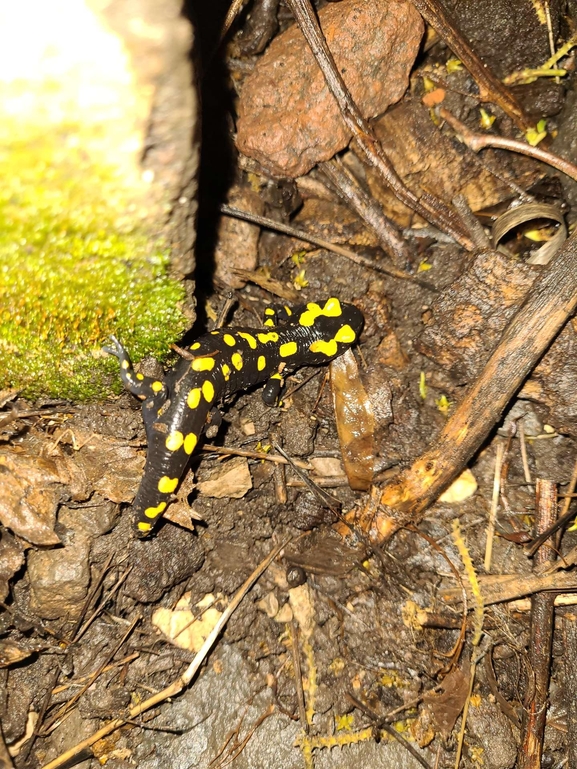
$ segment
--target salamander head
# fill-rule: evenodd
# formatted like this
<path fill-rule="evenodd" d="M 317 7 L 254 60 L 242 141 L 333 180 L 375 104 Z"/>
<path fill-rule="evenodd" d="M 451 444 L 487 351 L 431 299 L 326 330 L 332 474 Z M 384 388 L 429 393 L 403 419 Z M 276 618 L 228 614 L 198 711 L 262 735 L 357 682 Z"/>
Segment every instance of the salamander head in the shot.
<path fill-rule="evenodd" d="M 351 304 L 341 303 L 336 297 L 330 297 L 324 304 L 308 303 L 303 311 L 298 315 L 298 325 L 305 327 L 310 327 L 314 338 L 310 345 L 309 349 L 313 356 L 315 363 L 321 363 L 340 355 L 357 341 L 364 323 L 364 317 L 360 310 Z"/>

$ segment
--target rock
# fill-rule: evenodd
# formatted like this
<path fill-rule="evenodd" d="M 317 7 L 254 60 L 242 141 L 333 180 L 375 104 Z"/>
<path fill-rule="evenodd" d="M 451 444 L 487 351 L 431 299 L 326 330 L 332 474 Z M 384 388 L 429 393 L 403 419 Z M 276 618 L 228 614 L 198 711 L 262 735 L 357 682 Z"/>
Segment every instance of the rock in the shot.
<path fill-rule="evenodd" d="M 90 541 L 88 537 L 76 534 L 70 543 L 61 548 L 45 551 L 30 551 L 27 559 L 30 588 L 30 609 L 39 616 L 48 619 L 75 617 L 81 608 L 87 593 L 90 577 L 89 559 Z"/>
<path fill-rule="evenodd" d="M 509 769 L 515 765 L 517 755 L 516 742 L 511 725 L 507 718 L 496 705 L 484 698 L 478 706 L 471 705 L 468 712 L 467 726 L 469 734 L 478 741 L 484 750 L 483 759 L 484 765 L 493 769 Z"/>
<path fill-rule="evenodd" d="M 278 175 L 296 177 L 304 174 L 320 161 L 327 160 L 349 143 L 350 135 L 314 58 L 298 27 L 294 25 L 274 40 L 245 81 L 239 104 L 237 146 L 245 154 L 255 159 Z M 389 105 L 399 100 L 407 88 L 409 74 L 418 50 L 423 32 L 423 24 L 420 16 L 409 2 L 402 0 L 345 0 L 324 7 L 319 13 L 319 20 L 329 47 L 346 84 L 364 116 L 370 118 L 384 112 Z"/>
<path fill-rule="evenodd" d="M 12 577 L 20 568 L 24 561 L 24 549 L 20 542 L 7 531 L 2 531 L 0 534 L 0 600 L 5 601 L 9 591 L 9 581 Z"/>
<path fill-rule="evenodd" d="M 215 263 L 215 276 L 223 282 L 226 286 L 234 288 L 241 288 L 247 283 L 234 273 L 235 268 L 251 271 L 256 269 L 258 257 L 258 243 L 261 229 L 257 226 L 241 220 L 223 215 L 218 226 L 217 241 L 214 255 Z M 242 210 L 261 215 L 265 212 L 261 197 L 249 188 L 235 188 L 228 196 L 228 204 Z"/>

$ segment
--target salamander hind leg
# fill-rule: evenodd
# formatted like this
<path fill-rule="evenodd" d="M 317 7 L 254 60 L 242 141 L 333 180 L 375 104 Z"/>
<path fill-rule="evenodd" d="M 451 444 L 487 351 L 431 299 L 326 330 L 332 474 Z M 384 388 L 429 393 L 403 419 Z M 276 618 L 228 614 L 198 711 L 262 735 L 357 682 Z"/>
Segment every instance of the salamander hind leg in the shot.
<path fill-rule="evenodd" d="M 265 404 L 269 406 L 274 406 L 278 404 L 280 393 L 284 383 L 284 380 L 281 374 L 277 372 L 270 377 L 266 383 L 262 391 L 262 399 Z"/>
<path fill-rule="evenodd" d="M 273 327 L 279 325 L 284 325 L 290 318 L 293 314 L 291 308 L 287 305 L 274 304 L 266 307 L 264 311 L 264 318 L 263 322 L 265 326 Z"/>

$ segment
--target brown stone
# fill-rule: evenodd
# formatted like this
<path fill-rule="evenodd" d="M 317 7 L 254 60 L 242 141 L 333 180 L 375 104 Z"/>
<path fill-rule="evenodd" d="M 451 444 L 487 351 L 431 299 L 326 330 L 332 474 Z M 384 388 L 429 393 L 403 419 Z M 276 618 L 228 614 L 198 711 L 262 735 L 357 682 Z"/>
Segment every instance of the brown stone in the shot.
<path fill-rule="evenodd" d="M 274 40 L 244 84 L 239 105 L 237 145 L 243 153 L 257 160 L 276 174 L 293 177 L 304 174 L 320 161 L 328 159 L 347 145 L 351 137 L 313 56 L 296 24 Z M 383 112 L 402 97 L 407 87 L 409 74 L 418 50 L 423 31 L 422 20 L 411 4 L 403 0 L 345 0 L 327 6 L 319 12 L 319 20 L 329 47 L 346 84 L 364 116 L 369 119 Z"/>

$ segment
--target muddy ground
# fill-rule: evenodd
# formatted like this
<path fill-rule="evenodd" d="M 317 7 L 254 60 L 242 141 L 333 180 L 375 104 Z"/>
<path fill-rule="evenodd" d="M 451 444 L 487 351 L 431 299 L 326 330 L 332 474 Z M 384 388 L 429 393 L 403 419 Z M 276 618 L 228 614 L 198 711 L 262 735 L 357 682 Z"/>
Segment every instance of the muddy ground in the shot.
<path fill-rule="evenodd" d="M 384 546 L 374 546 L 363 532 L 344 525 L 342 516 L 369 505 L 369 493 L 349 488 L 334 419 L 333 390 L 325 369 L 302 369 L 287 381 L 288 396 L 279 408 L 265 407 L 258 388 L 237 394 L 223 405 L 224 423 L 207 444 L 232 450 L 229 456 L 206 447 L 195 453 L 173 509 L 175 523 L 166 520 L 152 538 L 138 542 L 133 535 L 130 505 L 142 475 L 146 443 L 139 405 L 129 394 L 91 405 L 9 399 L 0 436 L 5 495 L 11 493 L 32 533 L 28 540 L 2 529 L 3 597 L 0 631 L 6 665 L 0 670 L 2 731 L 17 767 L 42 767 L 95 732 L 112 717 L 126 723 L 76 756 L 83 766 L 193 767 L 330 766 L 453 766 L 464 704 L 469 702 L 461 765 L 506 769 L 516 766 L 523 709 L 531 697 L 529 588 L 520 587 L 535 569 L 523 546 L 532 536 L 536 478 L 552 480 L 563 493 L 574 471 L 576 434 L 570 394 L 576 334 L 570 322 L 556 342 L 554 363 L 543 362 L 533 388 L 521 392 L 471 460 L 465 493 L 431 505 L 419 526 L 400 530 Z M 211 328 L 232 293 L 234 302 L 225 323 L 258 327 L 266 304 L 276 297 L 253 280 L 225 283 L 234 266 L 273 278 L 302 303 L 335 295 L 362 308 L 367 322 L 354 356 L 375 417 L 373 473 L 377 489 L 421 454 L 442 429 L 535 276 L 517 254 L 507 257 L 472 255 L 423 222 L 399 220 L 413 261 L 400 264 L 383 259 L 376 236 L 334 195 L 304 197 L 295 180 L 249 179 L 257 171 L 234 166 L 208 181 L 197 258 L 198 327 Z M 266 230 L 256 239 L 252 264 L 240 260 L 245 234 L 231 234 L 219 258 L 212 213 L 227 183 L 242 202 L 258 196 L 262 212 L 408 273 L 408 280 L 390 276 L 337 255 Z M 564 766 L 573 725 L 567 721 L 567 656 L 575 614 L 570 600 L 556 609 L 543 765 Z M 284 542 L 281 554 L 245 596 L 187 691 L 134 718 L 126 712 L 177 679 L 193 660 L 207 607 L 220 612 L 259 562 Z M 518 589 L 505 600 L 485 601 L 482 639 L 474 648 L 476 613 L 463 620 L 462 594 L 469 590 L 469 611 L 477 603 L 454 530 L 455 519 L 477 575 L 513 575 Z M 513 179 L 546 186 L 546 196 L 571 215 L 570 194 L 533 161 L 507 157 Z M 488 515 L 492 505 L 496 462 L 502 484 L 490 567 L 485 570 Z M 226 50 L 240 93 L 243 67 L 251 69 L 259 55 Z M 308 484 L 293 466 L 275 463 L 275 443 L 307 469 Z M 53 526 L 29 520 L 23 502 L 41 511 L 57 510 Z M 168 638 L 177 612 L 185 617 L 180 648 Z M 462 343 L 471 306 L 486 318 Z M 449 56 L 443 45 L 419 57 L 415 68 Z M 576 534 L 568 530 L 555 548 L 566 555 L 577 543 Z M 577 586 L 569 570 L 558 585 L 566 594 Z M 467 105 L 461 72 L 452 97 Z M 571 81 L 551 113 L 572 101 Z M 235 157 L 229 143 L 212 169 Z M 507 198 L 487 182 L 485 198 Z M 488 287 L 483 302 L 467 280 Z M 281 5 L 280 29 L 288 27 L 288 11 Z M 214 148 L 207 140 L 204 177 Z M 560 133 L 573 115 L 556 117 Z M 248 33 L 239 21 L 235 45 Z M 502 288 L 509 283 L 519 292 L 511 299 Z M 397 109 L 413 110 L 412 94 Z M 485 224 L 493 214 L 487 207 L 478 217 Z M 141 369 L 149 374 L 156 365 L 145 359 Z M 216 107 L 207 93 L 207 116 Z M 402 744 L 385 731 L 391 725 Z M 471 660 L 476 668 L 470 693 Z"/>

